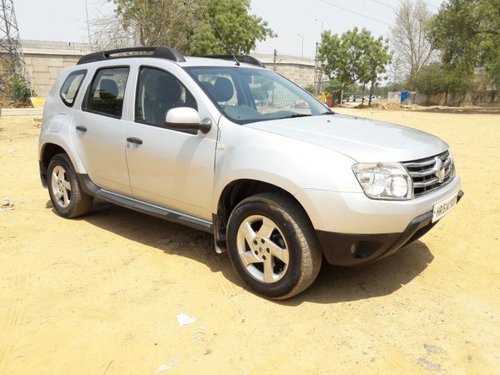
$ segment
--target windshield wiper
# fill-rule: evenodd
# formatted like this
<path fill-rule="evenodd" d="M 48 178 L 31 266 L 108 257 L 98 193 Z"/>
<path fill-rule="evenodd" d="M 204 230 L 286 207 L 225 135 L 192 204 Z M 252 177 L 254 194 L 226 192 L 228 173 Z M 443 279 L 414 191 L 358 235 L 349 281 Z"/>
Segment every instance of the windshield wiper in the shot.
<path fill-rule="evenodd" d="M 335 115 L 335 112 L 331 111 L 327 111 L 325 112 L 319 114 L 321 115 Z"/>
<path fill-rule="evenodd" d="M 313 115 L 309 114 L 304 114 L 294 113 L 296 114 L 287 115 L 289 116 L 280 117 L 280 119 L 296 118 L 301 117 L 308 117 Z"/>

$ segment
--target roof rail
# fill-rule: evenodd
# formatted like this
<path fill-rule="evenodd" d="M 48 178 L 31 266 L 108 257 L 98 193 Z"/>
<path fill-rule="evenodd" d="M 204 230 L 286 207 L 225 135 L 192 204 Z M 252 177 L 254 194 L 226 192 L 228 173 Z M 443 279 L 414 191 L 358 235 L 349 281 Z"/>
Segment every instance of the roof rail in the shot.
<path fill-rule="evenodd" d="M 230 55 L 207 55 L 201 57 L 210 58 L 221 59 L 226 60 L 230 60 L 234 61 L 235 57 L 239 62 L 258 66 L 264 68 L 265 66 L 262 62 L 257 59 L 256 58 L 249 55 L 234 55 L 236 56 Z"/>
<path fill-rule="evenodd" d="M 81 57 L 77 63 L 77 65 L 105 60 L 130 57 L 148 57 L 161 58 L 177 62 L 185 62 L 186 60 L 182 54 L 173 48 L 161 46 L 156 47 L 138 47 L 117 49 L 92 53 Z"/>

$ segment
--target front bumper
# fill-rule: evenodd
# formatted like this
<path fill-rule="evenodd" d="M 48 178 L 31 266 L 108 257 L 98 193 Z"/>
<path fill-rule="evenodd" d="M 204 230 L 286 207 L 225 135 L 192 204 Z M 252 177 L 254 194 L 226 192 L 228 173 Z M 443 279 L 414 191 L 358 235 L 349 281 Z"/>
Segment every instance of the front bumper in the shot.
<path fill-rule="evenodd" d="M 326 259 L 331 265 L 350 266 L 360 265 L 373 262 L 395 253 L 400 249 L 421 237 L 434 227 L 437 223 L 432 223 L 432 210 L 414 218 L 402 233 L 366 234 L 350 234 L 329 232 L 320 230 L 316 230 L 318 239 Z M 458 193 L 458 202 L 464 195 L 463 190 Z"/>

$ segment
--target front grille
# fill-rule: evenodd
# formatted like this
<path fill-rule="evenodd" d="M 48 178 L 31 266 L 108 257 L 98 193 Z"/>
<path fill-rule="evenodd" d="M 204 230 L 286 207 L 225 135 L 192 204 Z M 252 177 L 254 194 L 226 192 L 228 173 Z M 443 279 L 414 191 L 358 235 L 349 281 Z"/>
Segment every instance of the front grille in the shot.
<path fill-rule="evenodd" d="M 414 197 L 417 197 L 423 195 L 440 188 L 450 182 L 453 178 L 455 174 L 454 167 L 454 163 L 450 153 L 447 151 L 438 155 L 422 159 L 402 163 L 408 171 L 413 181 Z"/>

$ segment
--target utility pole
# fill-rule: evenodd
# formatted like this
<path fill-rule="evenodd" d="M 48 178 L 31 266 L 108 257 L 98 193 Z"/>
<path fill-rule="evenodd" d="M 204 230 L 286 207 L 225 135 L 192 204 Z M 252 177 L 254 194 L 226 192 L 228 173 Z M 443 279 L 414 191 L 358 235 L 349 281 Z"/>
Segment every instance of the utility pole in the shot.
<path fill-rule="evenodd" d="M 315 79 L 316 95 L 319 95 L 320 91 L 319 72 L 320 69 L 319 64 L 319 42 L 316 42 L 315 51 Z"/>
<path fill-rule="evenodd" d="M 319 46 L 321 42 L 320 42 L 316 42 L 315 59 L 315 73 L 316 93 L 318 96 L 321 91 L 322 87 L 322 72 L 319 61 Z M 323 32 L 324 28 L 324 23 L 321 19 L 315 18 L 314 21 L 319 22 L 321 23 L 320 40 L 321 41 L 322 39 Z"/>
<path fill-rule="evenodd" d="M 301 54 L 302 58 L 304 56 L 303 51 L 304 53 L 304 36 L 302 34 L 298 33 L 297 36 L 301 38 Z"/>
<path fill-rule="evenodd" d="M 85 0 L 86 17 L 87 29 L 87 33 L 89 46 L 91 43 L 91 39 L 90 26 L 89 19 L 88 4 L 87 0 Z"/>
<path fill-rule="evenodd" d="M 274 49 L 273 66 L 273 71 L 276 71 L 277 69 L 277 49 Z M 274 104 L 275 94 L 275 86 L 273 83 L 272 90 L 271 99 L 271 103 Z"/>
<path fill-rule="evenodd" d="M 18 26 L 14 8 L 13 0 L 1 0 L 0 17 L 0 95 L 5 96 L 11 86 L 12 78 L 16 76 L 30 86 L 29 82 L 26 78 L 26 66 L 22 49 Z"/>

